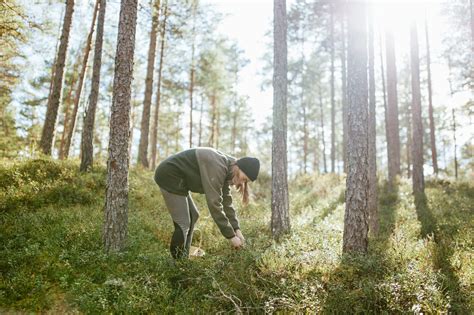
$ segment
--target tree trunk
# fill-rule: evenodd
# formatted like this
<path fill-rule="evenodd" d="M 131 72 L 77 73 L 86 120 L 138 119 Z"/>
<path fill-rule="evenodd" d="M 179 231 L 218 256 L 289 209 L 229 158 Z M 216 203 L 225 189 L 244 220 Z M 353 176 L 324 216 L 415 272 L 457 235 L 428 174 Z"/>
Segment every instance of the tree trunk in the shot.
<path fill-rule="evenodd" d="M 406 150 L 407 166 L 407 177 L 411 179 L 412 173 L 411 175 L 412 163 L 412 154 L 411 156 L 413 144 L 412 143 L 412 125 L 411 112 L 411 108 L 408 104 L 406 111 L 406 116 L 407 136 L 407 146 Z"/>
<path fill-rule="evenodd" d="M 387 124 L 388 132 L 387 136 L 388 152 L 388 167 L 389 181 L 390 185 L 394 185 L 396 176 L 400 174 L 400 146 L 399 127 L 398 108 L 397 85 L 397 74 L 394 42 L 393 33 L 387 30 L 386 35 L 387 84 Z"/>
<path fill-rule="evenodd" d="M 412 173 L 413 187 L 413 193 L 415 194 L 424 193 L 423 155 L 423 130 L 421 108 L 420 78 L 419 63 L 419 56 L 418 39 L 416 22 L 413 21 L 410 28 L 411 50 L 411 59 L 412 93 L 412 127 L 413 131 L 412 144 L 413 174 Z"/>
<path fill-rule="evenodd" d="M 161 99 L 161 86 L 162 76 L 164 57 L 164 52 L 166 37 L 166 26 L 168 14 L 168 5 L 166 0 L 163 4 L 164 5 L 163 16 L 163 22 L 160 35 L 161 40 L 160 53 L 160 60 L 158 72 L 157 92 L 156 99 L 156 104 L 155 109 L 152 129 L 151 150 L 151 168 L 153 171 L 156 167 L 157 145 L 158 122 L 159 118 L 159 114 Z"/>
<path fill-rule="evenodd" d="M 348 125 L 348 148 L 347 152 L 348 170 L 346 185 L 346 206 L 344 220 L 343 253 L 356 252 L 366 253 L 368 244 L 368 216 L 367 205 L 369 185 L 368 178 L 368 125 L 367 56 L 366 1 L 348 2 L 348 112 L 349 116 Z"/>
<path fill-rule="evenodd" d="M 342 43 L 341 52 L 341 67 L 342 89 L 342 110 L 343 132 L 343 168 L 345 173 L 347 173 L 347 85 L 346 62 L 346 55 L 345 32 L 345 25 L 344 21 L 345 15 L 344 3 L 343 5 L 341 17 L 341 45 Z"/>
<path fill-rule="evenodd" d="M 303 158 L 304 166 L 303 168 L 304 174 L 307 174 L 308 150 L 308 139 L 309 141 L 308 132 L 308 124 L 307 113 L 307 109 L 304 103 L 302 104 L 303 108 Z"/>
<path fill-rule="evenodd" d="M 387 99 L 386 90 L 385 77 L 384 64 L 383 53 L 383 49 L 382 45 L 383 45 L 382 37 L 380 34 L 380 41 L 379 39 L 380 47 L 380 56 L 381 76 L 382 83 L 383 101 L 384 108 L 385 128 L 385 132 L 387 143 L 387 157 L 388 155 L 389 140 L 388 133 L 389 135 L 388 126 L 388 120 Z"/>
<path fill-rule="evenodd" d="M 65 141 L 64 150 L 60 156 L 61 159 L 68 158 L 71 145 L 77 122 L 77 115 L 79 107 L 79 102 L 81 98 L 82 88 L 83 90 L 85 76 L 87 68 L 87 65 L 91 48 L 92 38 L 93 34 L 100 0 L 96 0 L 96 2 L 93 13 L 93 16 L 89 33 L 86 41 L 86 45 L 84 51 L 82 66 L 78 81 L 77 89 L 75 93 L 74 104 L 67 135 Z"/>
<path fill-rule="evenodd" d="M 216 138 L 217 110 L 216 100 L 215 91 L 212 92 L 210 103 L 212 113 L 211 118 L 210 135 L 209 142 L 209 146 L 211 147 L 215 147 Z"/>
<path fill-rule="evenodd" d="M 215 148 L 218 149 L 219 149 L 220 131 L 220 117 L 221 113 L 219 109 L 219 105 L 217 102 L 216 107 L 216 133 L 215 131 L 216 144 Z"/>
<path fill-rule="evenodd" d="M 146 168 L 149 167 L 148 155 L 150 114 L 151 103 L 153 91 L 153 80 L 157 37 L 159 22 L 159 14 L 160 0 L 155 0 L 152 10 L 153 10 L 152 24 L 150 34 L 150 38 L 147 62 L 147 68 L 145 86 L 145 91 L 141 123 L 141 129 L 138 154 L 138 164 Z"/>
<path fill-rule="evenodd" d="M 68 127 L 68 123 L 70 119 L 70 114 L 71 106 L 73 103 L 73 92 L 75 84 L 77 77 L 75 71 L 76 65 L 74 65 L 73 68 L 71 76 L 71 80 L 69 84 L 69 89 L 67 97 L 64 100 L 65 106 L 64 115 L 63 126 L 63 130 L 61 134 L 60 146 L 59 151 L 59 156 L 61 157 L 64 151 L 64 149 L 66 138 L 67 131 Z"/>
<path fill-rule="evenodd" d="M 324 117 L 323 102 L 321 86 L 320 85 L 318 86 L 319 90 L 319 95 L 320 115 L 321 133 L 321 137 L 323 148 L 322 154 L 323 158 L 323 161 L 324 173 L 328 172 L 327 168 L 326 151 L 326 144 L 324 130 Z"/>
<path fill-rule="evenodd" d="M 334 173 L 335 171 L 335 156 L 336 152 L 335 135 L 335 84 L 335 58 L 334 35 L 334 6 L 331 1 L 330 8 L 330 78 L 331 100 L 331 154 L 330 152 L 331 158 L 331 172 Z"/>
<path fill-rule="evenodd" d="M 368 32 L 369 48 L 368 52 L 369 76 L 369 118 L 368 133 L 369 137 L 368 146 L 368 158 L 369 172 L 368 176 L 369 184 L 368 198 L 369 228 L 370 231 L 373 236 L 377 235 L 379 230 L 379 218 L 377 204 L 377 174 L 376 151 L 376 119 L 375 72 L 374 63 L 375 59 L 374 44 L 374 30 L 373 9 L 370 5 L 369 14 L 369 25 Z"/>
<path fill-rule="evenodd" d="M 239 113 L 238 107 L 236 104 L 232 117 L 232 121 L 231 138 L 232 154 L 235 155 L 236 142 L 237 136 L 237 120 Z"/>
<path fill-rule="evenodd" d="M 454 150 L 454 161 L 455 177 L 456 181 L 458 178 L 458 169 L 457 152 L 457 148 L 456 129 L 456 121 L 455 110 L 456 109 L 452 108 L 452 114 L 453 132 Z"/>
<path fill-rule="evenodd" d="M 204 103 L 203 98 L 201 93 L 200 113 L 199 128 L 199 133 L 198 144 L 199 148 L 202 144 L 202 132 L 203 114 L 203 107 Z"/>
<path fill-rule="evenodd" d="M 55 68 L 54 72 L 52 88 L 48 102 L 45 122 L 42 130 L 42 134 L 40 143 L 40 147 L 43 153 L 47 155 L 51 155 L 59 105 L 62 97 L 62 87 L 66 60 L 67 50 L 74 7 L 74 0 L 66 0 L 66 11 L 64 16 L 63 25 L 59 48 L 54 67 Z"/>
<path fill-rule="evenodd" d="M 277 240 L 284 234 L 290 232 L 289 203 L 287 169 L 287 67 L 287 25 L 286 0 L 274 0 L 274 59 L 273 64 L 274 68 L 273 81 L 273 125 L 272 158 L 272 202 L 271 207 L 272 211 L 271 222 L 272 235 Z"/>
<path fill-rule="evenodd" d="M 106 252 L 113 252 L 122 250 L 126 246 L 128 215 L 128 171 L 129 167 L 128 144 L 129 138 L 130 116 L 131 82 L 132 82 L 135 38 L 137 11 L 137 0 L 122 0 L 119 21 L 115 62 L 115 73 L 113 87 L 113 97 L 111 109 L 110 130 L 107 169 L 106 201 L 105 206 L 105 220 L 103 232 L 103 239 Z"/>
<path fill-rule="evenodd" d="M 80 171 L 84 172 L 92 168 L 93 164 L 93 149 L 94 129 L 96 110 L 98 100 L 100 81 L 100 75 L 102 59 L 102 53 L 104 29 L 106 9 L 106 0 L 100 0 L 100 5 L 97 26 L 97 30 L 95 42 L 93 68 L 91 84 L 91 89 L 89 97 L 88 106 L 85 112 L 81 144 L 81 160 Z"/>
<path fill-rule="evenodd" d="M 433 169 L 435 174 L 438 175 L 439 172 L 437 158 L 437 152 L 435 136 L 435 129 L 433 113 L 432 94 L 431 68 L 430 49 L 429 39 L 428 24 L 427 20 L 425 18 L 425 35 L 426 41 L 427 63 L 427 74 L 429 109 L 428 107 L 429 113 L 430 137 Z"/>
<path fill-rule="evenodd" d="M 130 158 L 132 155 L 133 138 L 135 126 L 136 115 L 136 109 L 134 105 L 135 105 L 136 101 L 136 97 L 134 94 L 131 99 L 131 109 L 130 122 L 131 120 L 130 127 L 129 135 L 128 154 Z"/>
<path fill-rule="evenodd" d="M 304 175 L 307 173 L 308 147 L 308 127 L 307 110 L 304 97 L 305 93 L 305 76 L 304 78 L 305 72 L 305 52 L 304 54 L 305 48 L 304 46 L 305 42 L 305 38 L 304 25 L 302 24 L 301 29 L 302 34 L 301 35 L 301 96 L 300 94 L 301 105 L 303 112 L 303 170 Z"/>
<path fill-rule="evenodd" d="M 195 70 L 195 51 L 196 29 L 196 18 L 197 0 L 192 1 L 193 26 L 192 27 L 192 37 L 191 62 L 190 73 L 189 96 L 190 101 L 189 132 L 189 147 L 191 148 L 193 145 L 193 136 L 192 138 L 193 132 L 193 96 L 194 92 Z"/>

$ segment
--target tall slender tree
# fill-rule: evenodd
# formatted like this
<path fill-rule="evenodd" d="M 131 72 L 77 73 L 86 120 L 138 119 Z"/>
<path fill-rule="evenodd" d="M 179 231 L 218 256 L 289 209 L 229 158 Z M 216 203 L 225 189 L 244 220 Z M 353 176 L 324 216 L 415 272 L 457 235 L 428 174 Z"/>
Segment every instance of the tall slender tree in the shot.
<path fill-rule="evenodd" d="M 102 62 L 102 53 L 104 30 L 106 7 L 106 0 L 100 0 L 99 7 L 99 14 L 97 24 L 97 29 L 95 41 L 93 67 L 91 89 L 89 97 L 88 106 L 85 111 L 81 143 L 81 161 L 80 170 L 84 172 L 93 167 L 93 144 L 94 132 L 95 118 L 99 92 L 100 80 L 100 74 Z"/>
<path fill-rule="evenodd" d="M 56 59 L 54 66 L 53 81 L 47 107 L 46 117 L 41 136 L 40 147 L 43 153 L 47 155 L 51 155 L 59 105 L 62 98 L 62 88 L 67 51 L 74 8 L 74 0 L 66 0 L 66 10 L 64 15 L 63 26 L 60 42 Z"/>
<path fill-rule="evenodd" d="M 105 206 L 105 220 L 103 232 L 104 247 L 107 252 L 121 251 L 126 245 L 128 218 L 128 176 L 129 162 L 128 149 L 130 117 L 131 83 L 132 82 L 137 12 L 137 0 L 122 0 L 120 12 L 115 63 L 115 73 L 113 87 L 113 97 L 111 109 L 110 130 L 107 169 L 106 201 Z"/>
<path fill-rule="evenodd" d="M 287 25 L 286 0 L 274 0 L 274 59 L 273 63 L 274 67 L 273 80 L 273 130 L 272 153 L 272 202 L 271 207 L 272 211 L 271 222 L 272 236 L 278 240 L 281 235 L 290 231 L 289 205 L 287 174 L 288 169 L 287 162 L 287 96 L 288 92 L 287 81 Z"/>
<path fill-rule="evenodd" d="M 388 144 L 389 146 L 388 139 L 389 141 L 388 133 L 389 135 L 388 126 L 388 119 L 387 100 L 387 96 L 385 80 L 384 59 L 383 56 L 383 43 L 382 36 L 380 33 L 379 45 L 380 43 L 380 50 L 379 48 L 380 56 L 380 67 L 381 75 L 383 98 L 384 114 L 385 124 L 385 133 L 387 141 L 387 154 L 388 152 Z"/>
<path fill-rule="evenodd" d="M 412 177 L 413 181 L 413 193 L 417 194 L 424 192 L 423 156 L 423 130 L 421 110 L 420 76 L 419 65 L 419 54 L 418 41 L 417 26 L 415 21 L 412 21 L 410 28 L 410 40 L 411 62 L 412 101 L 412 149 L 413 171 Z"/>
<path fill-rule="evenodd" d="M 81 67 L 81 71 L 79 75 L 76 89 L 75 93 L 74 102 L 72 113 L 68 126 L 67 133 L 63 150 L 59 155 L 61 159 L 68 158 L 71 145 L 77 122 L 79 106 L 80 101 L 86 73 L 92 41 L 98 10 L 99 0 L 96 0 L 93 12 L 93 16 L 89 32 L 87 37 L 86 42 L 84 49 L 83 58 Z"/>
<path fill-rule="evenodd" d="M 189 147 L 193 147 L 193 122 L 194 98 L 195 72 L 196 71 L 195 66 L 195 61 L 196 39 L 196 18 L 197 12 L 198 0 L 193 0 L 191 5 L 192 7 L 192 17 L 193 21 L 191 34 L 192 38 L 191 59 L 190 69 L 189 96 L 189 111 L 190 109 L 189 118 Z"/>
<path fill-rule="evenodd" d="M 347 172 L 347 151 L 346 153 L 347 145 L 347 84 L 346 61 L 346 51 L 345 18 L 345 2 L 341 0 L 341 14 L 340 18 L 341 38 L 341 69 L 342 91 L 342 111 L 343 133 L 343 158 L 344 172 Z"/>
<path fill-rule="evenodd" d="M 71 107 L 74 102 L 74 94 L 73 94 L 76 81 L 78 76 L 77 71 L 80 65 L 80 54 L 78 54 L 76 63 L 72 65 L 71 76 L 70 80 L 67 84 L 68 88 L 68 93 L 63 102 L 64 104 L 63 129 L 61 135 L 59 151 L 59 157 L 61 158 L 62 154 L 65 145 L 68 126 L 68 123 L 70 119 L 71 111 Z"/>
<path fill-rule="evenodd" d="M 389 183 L 393 184 L 397 175 L 400 175 L 400 145 L 399 126 L 398 107 L 397 84 L 397 73 L 395 53 L 395 44 L 392 30 L 387 29 L 386 34 L 386 48 L 387 84 L 387 132 L 387 143 L 388 165 L 388 175 Z"/>
<path fill-rule="evenodd" d="M 326 153 L 326 145 L 324 127 L 324 118 L 323 101 L 322 90 L 320 84 L 318 87 L 319 104 L 320 112 L 320 121 L 321 133 L 322 149 L 323 163 L 324 173 L 328 172 L 327 166 Z"/>
<path fill-rule="evenodd" d="M 432 160 L 433 169 L 435 174 L 438 175 L 439 169 L 438 171 L 437 152 L 435 134 L 435 127 L 433 111 L 432 89 L 431 70 L 431 57 L 429 39 L 429 35 L 428 22 L 425 17 L 425 34 L 426 44 L 427 72 L 428 94 L 428 101 L 429 101 L 428 105 L 430 133 L 430 140 Z"/>
<path fill-rule="evenodd" d="M 347 151 L 348 171 L 346 186 L 346 206 L 344 220 L 343 245 L 343 252 L 366 252 L 368 244 L 368 213 L 367 208 L 368 190 L 368 117 L 367 62 L 367 14 L 365 1 L 354 1 L 348 3 L 348 112 L 349 116 L 348 125 L 348 147 Z"/>
<path fill-rule="evenodd" d="M 138 154 L 138 163 L 147 168 L 149 167 L 148 156 L 150 112 L 153 89 L 153 80 L 157 38 L 159 23 L 159 14 L 160 0 L 155 0 L 152 9 L 152 24 L 150 34 L 150 38 L 148 54 L 145 87 L 145 92 L 143 106 L 141 125 L 141 129 Z"/>
<path fill-rule="evenodd" d="M 335 129 L 336 131 L 335 122 L 335 111 L 336 113 L 335 104 L 335 47 L 334 43 L 335 39 L 334 32 L 334 7 L 333 2 L 330 2 L 330 78 L 331 100 L 331 151 L 330 155 L 331 159 L 331 172 L 334 173 L 335 171 L 335 166 L 336 144 L 336 140 Z"/>
<path fill-rule="evenodd" d="M 368 133 L 369 138 L 368 145 L 368 158 L 369 172 L 368 176 L 369 184 L 368 201 L 369 223 L 369 229 L 372 235 L 377 235 L 379 230 L 379 220 L 377 204 L 377 175 L 376 152 L 376 107 L 375 84 L 375 68 L 374 64 L 375 60 L 374 37 L 373 5 L 369 5 L 368 25 L 369 23 L 368 32 L 368 58 L 369 94 L 369 112 L 368 114 L 369 118 Z"/>
<path fill-rule="evenodd" d="M 166 26 L 168 15 L 168 4 L 166 0 L 165 0 L 163 4 L 163 19 L 161 27 L 160 36 L 160 53 L 158 75 L 156 97 L 156 102 L 154 115 L 153 120 L 151 140 L 151 168 L 155 169 L 156 165 L 157 147 L 157 141 L 158 125 L 159 113 L 161 101 L 161 94 L 162 76 L 164 59 L 166 38 Z"/>

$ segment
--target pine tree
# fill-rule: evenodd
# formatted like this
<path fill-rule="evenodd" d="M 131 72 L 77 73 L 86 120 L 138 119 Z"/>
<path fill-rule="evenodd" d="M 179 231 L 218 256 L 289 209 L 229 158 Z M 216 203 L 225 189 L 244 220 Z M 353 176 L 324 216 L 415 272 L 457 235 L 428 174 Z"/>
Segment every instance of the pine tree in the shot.
<path fill-rule="evenodd" d="M 343 246 L 343 252 L 366 252 L 368 244 L 368 213 L 367 209 L 368 191 L 368 127 L 367 48 L 367 36 L 366 1 L 356 1 L 348 3 L 348 112 L 349 116 L 348 123 L 348 146 L 347 150 L 348 172 L 346 184 L 346 207 L 344 219 Z"/>
<path fill-rule="evenodd" d="M 63 22 L 63 25 L 60 43 L 54 67 L 52 88 L 48 100 L 47 110 L 40 143 L 40 147 L 43 153 L 51 156 L 53 144 L 57 118 L 59 106 L 62 98 L 62 90 L 64 71 L 66 60 L 70 31 L 74 9 L 74 0 L 66 0 L 66 9 Z"/>
<path fill-rule="evenodd" d="M 107 174 L 104 233 L 103 238 L 105 250 L 108 252 L 121 250 L 126 246 L 128 215 L 128 174 L 129 162 L 128 149 L 130 118 L 131 85 L 133 73 L 133 67 L 137 11 L 137 0 L 122 0 L 119 21 L 115 62 L 115 73 L 113 87 L 113 97 L 111 111 L 109 145 L 108 151 Z"/>
<path fill-rule="evenodd" d="M 423 158 L 423 130 L 421 108 L 420 78 L 419 63 L 419 58 L 418 39 L 416 22 L 413 21 L 410 28 L 410 40 L 411 62 L 412 101 L 412 149 L 413 171 L 412 177 L 413 183 L 413 193 L 416 194 L 423 193 L 424 191 Z"/>
<path fill-rule="evenodd" d="M 400 145 L 398 107 L 397 82 L 397 72 L 395 54 L 395 44 L 393 34 L 390 29 L 386 31 L 386 47 L 387 87 L 387 132 L 388 174 L 389 183 L 393 186 L 396 176 L 400 174 Z"/>
<path fill-rule="evenodd" d="M 283 234 L 289 232 L 290 228 L 288 187 L 287 176 L 287 108 L 287 31 L 286 0 L 274 0 L 274 63 L 273 86 L 274 90 L 273 95 L 273 131 L 272 154 L 272 212 L 271 227 L 273 237 L 277 239 Z"/>
<path fill-rule="evenodd" d="M 61 159 L 68 158 L 70 149 L 76 126 L 77 122 L 77 116 L 79 108 L 79 104 L 81 97 L 83 87 L 91 48 L 92 38 L 94 31 L 95 24 L 98 11 L 99 4 L 99 0 L 97 0 L 93 12 L 93 16 L 90 29 L 87 37 L 86 42 L 84 49 L 81 71 L 78 78 L 77 87 L 75 93 L 72 115 L 68 126 L 67 133 L 64 146 L 63 147 L 63 151 L 60 151 L 59 156 Z"/>
<path fill-rule="evenodd" d="M 368 158 L 369 172 L 368 176 L 369 184 L 368 198 L 369 228 L 372 235 L 377 235 L 379 228 L 379 220 L 377 204 L 377 175 L 376 152 L 376 108 L 375 85 L 375 69 L 374 64 L 375 60 L 374 41 L 374 32 L 373 9 L 370 5 L 369 12 L 369 19 L 368 38 L 369 44 L 368 48 L 369 82 L 369 122 L 368 133 L 369 137 L 368 146 Z"/>
<path fill-rule="evenodd" d="M 85 112 L 82 135 L 81 142 L 81 160 L 80 171 L 86 171 L 92 167 L 93 163 L 93 146 L 94 130 L 96 110 L 98 100 L 100 80 L 100 75 L 102 63 L 102 53 L 104 30 L 106 7 L 106 0 L 100 0 L 96 35 L 94 53 L 93 70 L 91 82 L 91 89 L 89 97 L 88 106 Z"/>
<path fill-rule="evenodd" d="M 148 53 L 146 77 L 142 116 L 138 155 L 138 163 L 147 168 L 149 167 L 148 156 L 148 148 L 150 115 L 151 103 L 153 91 L 153 80 L 156 49 L 157 38 L 159 22 L 159 14 L 160 0 L 155 0 L 152 10 L 153 11 L 151 32 L 150 33 L 150 40 Z"/>
<path fill-rule="evenodd" d="M 160 37 L 160 53 L 158 75 L 157 86 L 156 99 L 155 110 L 153 120 L 151 139 L 151 169 L 155 169 L 156 165 L 157 147 L 158 121 L 161 102 L 161 93 L 163 66 L 165 54 L 166 32 L 166 26 L 168 15 L 168 4 L 166 0 L 163 4 L 163 21 L 161 26 Z"/>

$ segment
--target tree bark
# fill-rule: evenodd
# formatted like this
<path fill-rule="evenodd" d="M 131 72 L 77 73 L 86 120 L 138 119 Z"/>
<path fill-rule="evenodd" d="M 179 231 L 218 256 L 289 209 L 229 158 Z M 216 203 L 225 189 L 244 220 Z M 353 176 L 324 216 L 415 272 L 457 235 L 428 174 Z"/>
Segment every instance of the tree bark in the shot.
<path fill-rule="evenodd" d="M 160 53 L 160 60 L 158 72 L 157 93 L 155 110 L 152 129 L 151 152 L 151 168 L 154 170 L 156 167 L 157 145 L 157 140 L 158 124 L 159 114 L 161 99 L 161 86 L 162 76 L 164 57 L 165 48 L 166 32 L 166 26 L 168 14 L 168 5 L 166 0 L 164 3 L 163 18 L 163 22 L 160 35 L 161 40 Z"/>
<path fill-rule="evenodd" d="M 380 41 L 379 39 L 380 47 L 380 56 L 381 76 L 382 83 L 383 101 L 384 108 L 385 128 L 385 132 L 387 143 L 387 157 L 388 155 L 389 140 L 388 133 L 389 135 L 388 126 L 388 119 L 387 100 L 385 78 L 384 64 L 383 53 L 383 44 L 382 37 L 380 34 Z"/>
<path fill-rule="evenodd" d="M 331 100 L 331 151 L 330 155 L 331 159 L 331 172 L 334 173 L 335 171 L 335 156 L 336 152 L 335 135 L 335 78 L 335 58 L 334 35 L 334 6 L 331 1 L 330 6 L 330 78 Z"/>
<path fill-rule="evenodd" d="M 343 253 L 356 252 L 367 253 L 368 239 L 368 216 L 367 205 L 369 184 L 368 179 L 368 121 L 367 60 L 367 38 L 366 1 L 361 1 L 348 2 L 348 112 L 349 116 L 348 125 L 348 149 L 347 153 L 348 171 L 346 186 L 346 206 L 344 220 Z"/>
<path fill-rule="evenodd" d="M 215 91 L 213 91 L 211 97 L 210 102 L 212 114 L 211 115 L 210 135 L 209 140 L 209 146 L 212 147 L 216 147 L 216 135 L 217 115 L 217 108 Z"/>
<path fill-rule="evenodd" d="M 70 116 L 71 106 L 73 103 L 73 92 L 76 80 L 77 80 L 76 69 L 76 63 L 73 67 L 71 76 L 71 80 L 69 84 L 69 89 L 67 97 L 64 99 L 65 105 L 64 115 L 63 126 L 63 130 L 61 134 L 61 137 L 59 151 L 59 155 L 61 158 L 62 153 L 64 150 L 65 143 L 68 126 L 68 121 L 70 120 Z M 77 65 L 79 62 L 78 60 Z"/>
<path fill-rule="evenodd" d="M 193 108 L 194 110 L 193 103 L 194 86 L 195 76 L 195 51 L 196 29 L 196 18 L 197 0 L 194 0 L 192 3 L 193 26 L 192 29 L 192 38 L 191 61 L 190 73 L 189 96 L 190 103 L 189 130 L 189 147 L 191 148 L 193 145 Z"/>
<path fill-rule="evenodd" d="M 411 178 L 412 174 L 411 172 L 412 166 L 412 150 L 413 146 L 412 139 L 412 127 L 411 110 L 411 106 L 407 105 L 406 114 L 407 137 L 407 146 L 406 150 L 407 166 L 407 178 Z"/>
<path fill-rule="evenodd" d="M 137 11 L 137 0 L 122 0 L 119 20 L 116 55 L 115 60 L 115 72 L 113 88 L 113 97 L 111 109 L 110 131 L 108 152 L 105 215 L 105 220 L 103 234 L 104 247 L 107 252 L 114 252 L 122 250 L 126 246 L 128 215 L 128 171 L 129 167 L 128 144 L 129 138 L 130 116 L 131 82 L 132 82 L 135 38 Z"/>
<path fill-rule="evenodd" d="M 453 134 L 454 150 L 454 164 L 455 178 L 457 181 L 458 177 L 458 168 L 457 151 L 457 147 L 456 128 L 456 119 L 455 110 L 453 106 L 452 111 Z"/>
<path fill-rule="evenodd" d="M 272 202 L 271 207 L 272 211 L 271 222 L 272 236 L 277 240 L 284 234 L 290 232 L 289 203 L 287 169 L 287 73 L 287 25 L 286 0 L 274 0 L 274 57 L 273 64 L 274 68 L 273 79 L 273 125 L 272 158 Z"/>
<path fill-rule="evenodd" d="M 74 0 L 66 0 L 66 11 L 64 16 L 63 25 L 59 48 L 54 67 L 53 84 L 48 102 L 45 122 L 42 130 L 42 134 L 40 143 L 40 147 L 43 153 L 47 155 L 51 155 L 52 151 L 54 134 L 56 125 L 58 110 L 61 100 L 62 89 L 68 44 L 74 8 Z"/>
<path fill-rule="evenodd" d="M 343 168 L 345 173 L 347 173 L 347 85 L 346 62 L 346 54 L 345 31 L 345 25 L 344 21 L 345 17 L 345 8 L 343 3 L 341 18 L 341 45 L 342 43 L 341 52 L 341 67 L 342 89 L 342 110 L 343 132 Z"/>
<path fill-rule="evenodd" d="M 425 31 L 427 59 L 427 73 L 428 93 L 429 109 L 428 107 L 429 114 L 430 136 L 431 151 L 433 168 L 435 174 L 438 175 L 439 172 L 437 158 L 437 152 L 435 136 L 435 128 L 433 112 L 432 91 L 431 68 L 430 48 L 429 39 L 428 23 L 425 18 Z"/>
<path fill-rule="evenodd" d="M 236 144 L 237 134 L 237 120 L 239 113 L 239 109 L 236 101 L 234 104 L 235 104 L 234 110 L 232 114 L 232 121 L 231 136 L 231 140 L 232 154 L 235 155 Z"/>
<path fill-rule="evenodd" d="M 202 144 L 202 130 L 203 130 L 202 126 L 203 122 L 203 107 L 204 103 L 203 98 L 201 93 L 200 113 L 199 128 L 199 133 L 198 144 L 199 148 Z"/>
<path fill-rule="evenodd" d="M 89 33 L 86 42 L 86 47 L 85 45 L 81 71 L 79 75 L 77 89 L 75 93 L 74 104 L 67 135 L 65 141 L 64 150 L 60 156 L 61 159 L 68 158 L 73 136 L 74 134 L 77 123 L 77 116 L 82 90 L 84 85 L 84 81 L 87 68 L 87 65 L 91 48 L 92 38 L 94 31 L 95 24 L 100 0 L 96 0 L 96 2 L 93 13 L 93 16 Z"/>
<path fill-rule="evenodd" d="M 100 75 L 102 59 L 102 53 L 104 29 L 106 9 L 106 0 L 100 0 L 99 9 L 99 13 L 97 25 L 97 29 L 95 43 L 94 54 L 93 69 L 91 85 L 91 89 L 89 97 L 88 106 L 85 112 L 81 144 L 81 160 L 80 171 L 84 172 L 92 168 L 93 164 L 93 147 L 94 131 L 95 117 L 99 91 L 100 81 Z"/>
<path fill-rule="evenodd" d="M 369 221 L 369 230 L 374 237 L 379 231 L 379 219 L 377 202 L 378 198 L 377 193 L 377 173 L 376 150 L 376 98 L 375 94 L 376 90 L 375 81 L 375 70 L 374 63 L 375 59 L 374 38 L 374 30 L 373 9 L 370 5 L 369 12 L 369 22 L 368 33 L 369 47 L 368 51 L 369 77 L 369 121 L 368 132 L 369 136 L 368 147 L 368 156 L 369 172 L 368 176 L 369 182 L 368 203 Z"/>
<path fill-rule="evenodd" d="M 399 128 L 398 107 L 397 84 L 397 74 L 394 41 L 393 34 L 389 29 L 386 33 L 386 45 L 387 79 L 387 128 L 388 159 L 389 181 L 390 185 L 394 185 L 396 176 L 400 174 L 400 145 Z"/>
<path fill-rule="evenodd" d="M 423 130 L 421 108 L 420 78 L 419 63 L 419 57 L 418 38 L 416 22 L 413 21 L 410 28 L 411 52 L 412 101 L 412 127 L 413 131 L 412 144 L 413 174 L 412 173 L 413 187 L 413 194 L 419 194 L 424 192 L 423 156 Z"/>
<path fill-rule="evenodd" d="M 327 168 L 326 151 L 326 145 L 324 129 L 324 114 L 323 105 L 322 90 L 320 85 L 318 86 L 319 90 L 319 99 L 320 115 L 321 133 L 321 137 L 323 148 L 322 154 L 323 158 L 323 161 L 324 173 L 328 172 Z"/>
<path fill-rule="evenodd" d="M 308 153 L 308 139 L 309 141 L 308 132 L 308 124 L 307 109 L 304 96 L 305 94 L 305 52 L 305 46 L 304 48 L 305 40 L 305 34 L 304 25 L 301 25 L 301 89 L 301 93 L 300 97 L 303 114 L 303 173 L 307 175 Z"/>
<path fill-rule="evenodd" d="M 153 11 L 152 24 L 150 34 L 150 40 L 148 54 L 145 87 L 145 91 L 141 123 L 141 129 L 138 154 L 138 164 L 146 168 L 149 167 L 148 155 L 150 114 L 151 103 L 153 91 L 153 80 L 157 37 L 159 22 L 159 14 L 160 0 L 156 0 L 152 9 Z"/>

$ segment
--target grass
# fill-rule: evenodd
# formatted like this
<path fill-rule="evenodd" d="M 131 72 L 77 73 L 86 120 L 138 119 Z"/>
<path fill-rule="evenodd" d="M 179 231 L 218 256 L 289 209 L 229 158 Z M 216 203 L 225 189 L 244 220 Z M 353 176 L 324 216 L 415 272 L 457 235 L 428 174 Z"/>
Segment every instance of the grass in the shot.
<path fill-rule="evenodd" d="M 206 250 L 206 257 L 174 266 L 167 250 L 172 231 L 172 224 L 151 173 L 135 168 L 130 173 L 129 229 L 127 249 L 122 254 L 104 255 L 101 243 L 106 169 L 97 165 L 91 174 L 79 174 L 77 162 L 61 162 L 46 160 L 32 160 L 0 167 L 0 312 L 107 313 L 197 313 L 236 312 L 248 313 L 281 312 L 363 313 L 470 313 L 473 309 L 472 286 L 474 282 L 473 249 L 474 226 L 473 222 L 474 188 L 472 184 L 443 181 L 427 182 L 426 195 L 415 198 L 410 193 L 410 182 L 402 180 L 396 193 L 381 187 L 379 204 L 381 223 L 380 234 L 370 240 L 369 254 L 362 256 L 345 256 L 341 254 L 344 207 L 344 178 L 335 175 L 303 176 L 291 183 L 291 209 L 292 233 L 277 243 L 272 242 L 270 233 L 269 178 L 264 176 L 254 191 L 258 199 L 245 208 L 238 207 L 243 231 L 247 239 L 246 249 L 236 252 L 231 250 L 210 217 L 201 195 L 194 196 L 201 213 L 194 242 Z"/>

